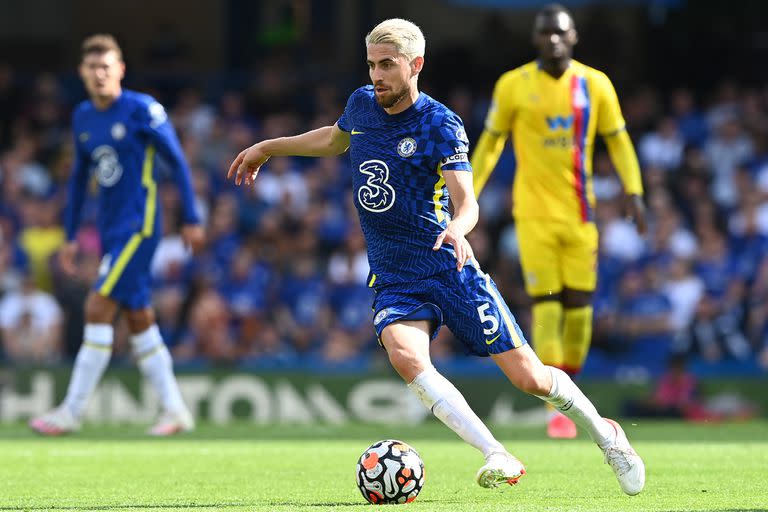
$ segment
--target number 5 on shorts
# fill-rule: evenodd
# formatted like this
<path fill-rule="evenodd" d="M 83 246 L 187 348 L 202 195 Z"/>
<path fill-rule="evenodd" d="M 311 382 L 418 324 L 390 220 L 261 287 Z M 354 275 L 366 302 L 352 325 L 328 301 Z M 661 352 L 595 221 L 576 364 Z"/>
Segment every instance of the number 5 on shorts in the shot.
<path fill-rule="evenodd" d="M 499 327 L 499 323 L 495 316 L 487 314 L 486 315 L 486 311 L 490 308 L 490 304 L 486 302 L 477 308 L 478 313 L 481 321 L 484 325 L 488 322 L 490 322 L 490 328 L 484 328 L 483 331 L 486 336 L 490 335 L 496 332 Z"/>

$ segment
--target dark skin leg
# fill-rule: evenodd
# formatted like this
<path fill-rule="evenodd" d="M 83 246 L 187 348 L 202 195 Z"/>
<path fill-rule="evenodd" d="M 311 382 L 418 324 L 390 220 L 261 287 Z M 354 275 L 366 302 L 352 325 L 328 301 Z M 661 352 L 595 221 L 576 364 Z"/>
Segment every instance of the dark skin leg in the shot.
<path fill-rule="evenodd" d="M 574 308 L 585 307 L 591 305 L 592 301 L 593 292 L 564 288 L 561 293 L 531 297 L 534 303 L 539 303 L 547 301 L 556 301 L 561 302 L 564 308 Z"/>
<path fill-rule="evenodd" d="M 585 307 L 591 305 L 592 303 L 593 292 L 589 291 L 576 290 L 567 288 L 564 288 L 562 295 L 562 301 L 563 307 L 567 309 Z"/>

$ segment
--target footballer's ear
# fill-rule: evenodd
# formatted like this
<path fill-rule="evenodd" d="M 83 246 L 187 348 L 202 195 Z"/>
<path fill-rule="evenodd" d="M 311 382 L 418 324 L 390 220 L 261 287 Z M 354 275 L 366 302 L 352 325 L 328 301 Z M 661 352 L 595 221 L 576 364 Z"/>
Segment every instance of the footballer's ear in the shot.
<path fill-rule="evenodd" d="M 569 31 L 569 37 L 571 46 L 573 46 L 577 44 L 579 39 L 578 37 L 578 33 L 575 28 L 571 28 Z"/>
<path fill-rule="evenodd" d="M 424 64 L 424 57 L 420 56 L 417 56 L 412 60 L 410 64 L 412 72 L 413 75 L 419 74 L 422 69 Z"/>

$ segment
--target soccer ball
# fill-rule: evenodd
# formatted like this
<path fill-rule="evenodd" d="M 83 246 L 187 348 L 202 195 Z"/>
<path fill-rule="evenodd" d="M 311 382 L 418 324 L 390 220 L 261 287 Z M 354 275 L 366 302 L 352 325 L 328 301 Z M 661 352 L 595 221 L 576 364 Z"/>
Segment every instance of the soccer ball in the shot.
<path fill-rule="evenodd" d="M 421 458 L 414 448 L 400 440 L 383 440 L 375 443 L 365 450 L 359 459 L 356 470 L 357 485 L 365 499 L 372 504 L 399 504 L 413 501 L 418 495 L 424 485 L 424 466 Z"/>

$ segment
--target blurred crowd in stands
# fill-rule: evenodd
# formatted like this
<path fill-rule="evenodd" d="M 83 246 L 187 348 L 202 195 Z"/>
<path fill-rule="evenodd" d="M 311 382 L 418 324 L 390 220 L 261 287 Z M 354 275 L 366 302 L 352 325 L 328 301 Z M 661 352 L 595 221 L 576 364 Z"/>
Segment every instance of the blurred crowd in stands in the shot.
<path fill-rule="evenodd" d="M 353 87 L 328 81 L 305 86 L 277 68 L 265 67 L 249 87 L 158 87 L 149 79 L 128 81 L 125 85 L 153 94 L 166 106 L 182 141 L 192 172 L 197 202 L 207 227 L 207 247 L 192 257 L 179 237 L 179 197 L 167 170 L 161 169 L 160 197 L 165 233 L 152 266 L 158 323 L 178 365 L 192 367 L 216 365 L 274 368 L 326 365 L 330 368 L 359 369 L 381 355 L 372 328 L 372 292 L 366 287 L 368 268 L 364 242 L 350 196 L 351 171 L 346 157 L 317 159 L 271 158 L 252 188 L 236 188 L 224 179 L 231 159 L 243 148 L 261 139 L 291 134 L 336 122 Z M 637 367 L 658 375 L 672 353 L 709 364 L 723 362 L 768 370 L 768 88 L 743 87 L 726 81 L 705 92 L 681 88 L 663 94 L 650 86 L 618 91 L 643 170 L 650 224 L 650 235 L 641 239 L 623 215 L 621 187 L 603 147 L 595 150 L 594 180 L 601 240 L 593 347 L 585 373 L 609 374 L 619 367 Z M 100 244 L 94 226 L 95 202 L 89 200 L 78 240 L 81 248 L 77 276 L 63 276 L 54 256 L 65 237 L 61 220 L 72 159 L 71 109 L 84 95 L 74 76 L 24 75 L 0 64 L 0 363 L 7 365 L 68 363 L 82 339 L 83 300 L 100 267 Z M 511 222 L 509 187 L 514 175 L 514 158 L 508 149 L 480 201 L 482 220 L 469 239 L 482 266 L 493 276 L 526 334 L 529 330 L 529 301 L 522 288 L 514 226 Z M 480 131 L 490 98 L 458 86 L 434 95 L 462 116 L 473 144 Z M 461 349 L 446 328 L 433 347 L 437 361 L 450 361 Z M 117 328 L 115 359 L 129 361 L 127 330 Z"/>

